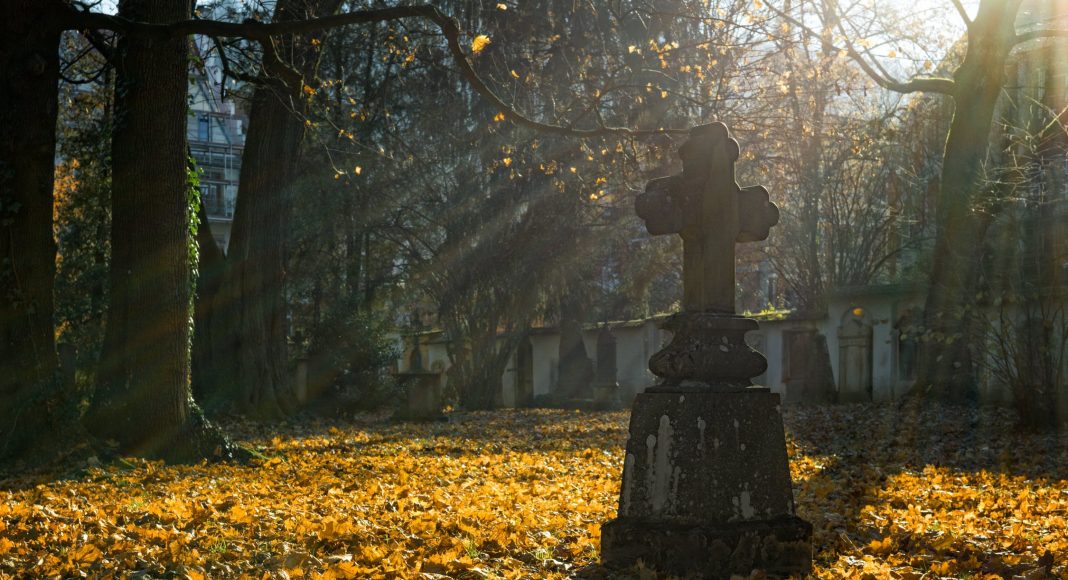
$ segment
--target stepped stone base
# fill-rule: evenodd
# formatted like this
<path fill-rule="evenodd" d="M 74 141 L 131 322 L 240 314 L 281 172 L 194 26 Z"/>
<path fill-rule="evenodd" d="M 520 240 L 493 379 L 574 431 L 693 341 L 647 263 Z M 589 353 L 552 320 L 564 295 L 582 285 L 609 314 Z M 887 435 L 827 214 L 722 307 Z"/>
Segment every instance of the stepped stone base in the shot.
<path fill-rule="evenodd" d="M 735 574 L 747 577 L 756 568 L 773 575 L 803 575 L 811 571 L 811 524 L 792 515 L 768 521 L 742 522 L 718 524 L 692 524 L 620 517 L 602 526 L 601 548 L 602 560 L 609 566 L 631 566 L 640 559 L 645 566 L 662 573 L 711 579 L 728 578 Z"/>
<path fill-rule="evenodd" d="M 772 574 L 803 574 L 811 568 L 811 526 L 795 516 L 791 483 L 779 395 L 759 386 L 739 389 L 733 385 L 691 385 L 665 386 L 637 395 L 631 417 L 617 519 L 602 526 L 602 561 L 609 566 L 630 566 L 639 559 L 658 572 L 706 578 L 724 578 L 761 569 Z"/>

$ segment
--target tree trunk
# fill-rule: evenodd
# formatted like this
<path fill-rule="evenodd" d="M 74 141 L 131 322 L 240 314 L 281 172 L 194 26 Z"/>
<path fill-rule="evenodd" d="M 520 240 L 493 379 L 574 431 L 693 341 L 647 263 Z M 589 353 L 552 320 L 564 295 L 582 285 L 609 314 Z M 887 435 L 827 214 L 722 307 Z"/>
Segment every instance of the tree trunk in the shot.
<path fill-rule="evenodd" d="M 57 20 L 59 6 L 42 7 L 40 0 L 15 0 L 8 5 L 0 31 L 0 459 L 29 456 L 74 422 L 61 420 L 62 410 L 68 407 L 63 387 L 56 379 L 57 360 L 54 338 L 53 306 L 56 248 L 52 235 L 52 213 L 59 64 L 58 50 L 62 26 Z"/>
<path fill-rule="evenodd" d="M 292 184 L 304 134 L 305 82 L 317 69 L 319 50 L 310 35 L 280 37 L 272 50 L 265 50 L 263 68 L 266 79 L 253 93 L 249 117 L 249 131 L 245 142 L 236 208 L 224 275 L 210 315 L 220 321 L 211 323 L 214 328 L 225 328 L 226 332 L 212 336 L 213 371 L 200 376 L 210 383 L 203 386 L 203 391 L 215 393 L 233 410 L 262 418 L 280 418 L 296 410 L 297 405 L 288 370 L 284 289 L 287 232 L 290 210 L 287 190 Z M 279 0 L 274 21 L 290 20 L 335 12 L 341 0 Z"/>
<path fill-rule="evenodd" d="M 121 38 L 116 51 L 116 119 L 112 141 L 112 254 L 108 318 L 95 395 L 85 421 L 96 436 L 116 441 L 124 453 L 182 461 L 218 454 L 223 440 L 203 422 L 192 402 L 190 387 L 191 290 L 190 223 L 187 176 L 186 111 L 188 39 L 128 35 Z M 122 0 L 119 14 L 134 20 L 163 23 L 190 17 L 190 0 Z"/>
<path fill-rule="evenodd" d="M 215 241 L 210 228 L 205 207 L 201 203 L 199 213 L 200 225 L 196 238 L 199 254 L 199 270 L 195 292 L 194 323 L 194 335 L 192 345 L 191 383 L 194 399 L 205 411 L 218 410 L 226 405 L 219 390 L 210 387 L 215 384 L 213 374 L 221 363 L 214 358 L 223 354 L 212 347 L 219 343 L 216 337 L 225 336 L 225 329 L 219 327 L 220 319 L 213 315 L 218 307 L 219 290 L 225 270 L 225 256 Z"/>
<path fill-rule="evenodd" d="M 986 211 L 977 211 L 977 203 L 983 201 L 982 168 L 987 159 L 989 140 L 996 104 L 1004 83 L 1006 61 L 1014 42 L 1017 0 L 984 0 L 969 31 L 967 52 L 964 61 L 955 74 L 954 114 L 945 148 L 937 209 L 937 230 L 929 292 L 925 307 L 925 324 L 929 338 L 923 353 L 920 384 L 928 396 L 951 402 L 965 402 L 976 398 L 977 392 L 972 356 L 971 313 L 969 306 L 975 303 L 982 243 L 990 218 Z"/>

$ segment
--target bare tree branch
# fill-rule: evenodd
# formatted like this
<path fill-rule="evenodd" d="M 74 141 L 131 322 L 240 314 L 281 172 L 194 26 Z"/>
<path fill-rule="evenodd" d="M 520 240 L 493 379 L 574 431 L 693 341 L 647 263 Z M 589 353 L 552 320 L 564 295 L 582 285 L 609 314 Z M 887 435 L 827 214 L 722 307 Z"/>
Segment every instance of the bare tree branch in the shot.
<path fill-rule="evenodd" d="M 1068 38 L 1068 29 L 1039 29 L 1017 34 L 1013 42 L 1014 46 L 1020 44 L 1033 40 L 1044 38 Z"/>
<path fill-rule="evenodd" d="M 195 34 L 216 37 L 241 37 L 258 41 L 266 47 L 272 36 L 304 33 L 356 24 L 362 24 L 413 18 L 422 18 L 433 22 L 445 37 L 449 51 L 464 78 L 481 97 L 487 100 L 514 124 L 547 133 L 582 138 L 609 136 L 635 137 L 662 134 L 684 134 L 688 129 L 637 129 L 601 125 L 591 129 L 580 129 L 536 121 L 517 110 L 498 96 L 475 71 L 460 42 L 460 28 L 455 20 L 429 5 L 412 5 L 387 8 L 362 10 L 311 19 L 265 23 L 248 20 L 238 23 L 209 20 L 188 20 L 165 24 L 151 24 L 133 21 L 114 15 L 82 11 L 71 8 L 67 11 L 65 25 L 71 29 L 102 29 L 116 32 L 170 36 Z"/>
<path fill-rule="evenodd" d="M 820 38 L 821 45 L 826 50 L 846 53 L 876 84 L 885 89 L 901 93 L 928 92 L 938 93 L 953 96 L 956 91 L 956 84 L 952 79 L 936 77 L 916 77 L 906 81 L 900 81 L 890 76 L 881 74 L 864 56 L 859 53 L 848 39 L 848 35 L 839 20 L 838 27 L 846 43 L 845 48 L 840 48 L 799 20 L 780 10 L 769 3 L 764 3 L 770 10 L 791 24 L 800 28 L 815 38 Z"/>
<path fill-rule="evenodd" d="M 113 49 L 107 38 L 95 30 L 82 31 L 83 37 L 110 63 L 113 59 Z"/>
<path fill-rule="evenodd" d="M 958 12 L 960 16 L 967 26 L 972 26 L 972 20 L 968 15 L 963 5 L 960 0 L 951 0 L 954 6 Z"/>
<path fill-rule="evenodd" d="M 262 79 L 256 76 L 233 70 L 228 57 L 225 52 L 225 47 L 219 37 L 210 37 L 219 56 L 222 68 L 223 79 L 221 83 L 221 91 L 225 99 L 226 91 L 226 77 L 251 84 L 259 83 Z"/>

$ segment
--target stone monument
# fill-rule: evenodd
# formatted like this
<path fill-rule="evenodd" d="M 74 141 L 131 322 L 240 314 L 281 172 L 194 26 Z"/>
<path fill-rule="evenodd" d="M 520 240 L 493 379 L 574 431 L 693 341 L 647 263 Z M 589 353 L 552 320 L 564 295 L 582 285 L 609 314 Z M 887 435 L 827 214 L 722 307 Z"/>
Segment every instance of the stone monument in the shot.
<path fill-rule="evenodd" d="M 597 409 L 606 410 L 619 409 L 621 405 L 619 395 L 619 385 L 617 381 L 617 341 L 606 322 L 598 333 L 597 346 L 597 359 L 596 370 L 593 382 L 594 405 Z"/>
<path fill-rule="evenodd" d="M 735 315 L 735 243 L 764 240 L 779 216 L 764 187 L 738 187 L 734 167 L 740 149 L 722 122 L 695 127 L 679 152 L 684 167 L 681 174 L 650 181 L 635 207 L 651 234 L 680 234 L 684 241 L 684 309 L 667 320 L 663 326 L 674 334 L 669 345 L 651 357 L 648 367 L 661 381 L 636 397 L 631 417 L 617 518 L 602 526 L 601 555 L 606 566 L 628 566 L 640 560 L 656 571 L 690 577 L 724 578 L 761 569 L 771 574 L 804 574 L 811 569 L 811 525 L 795 515 L 779 395 L 751 383 L 751 378 L 765 372 L 767 361 L 744 342 L 745 332 L 758 328 L 755 320 Z"/>
<path fill-rule="evenodd" d="M 593 398 L 592 383 L 594 374 L 593 363 L 588 355 L 583 338 L 583 329 L 580 316 L 564 316 L 560 323 L 560 343 L 558 349 L 558 379 L 554 390 L 558 404 L 564 407 L 586 407 Z"/>
<path fill-rule="evenodd" d="M 412 350 L 409 360 L 409 367 L 406 371 L 396 373 L 394 377 L 398 384 L 406 393 L 406 405 L 393 414 L 395 419 L 405 421 L 443 421 L 447 419 L 443 411 L 442 378 L 443 373 L 439 370 L 429 370 L 424 367 L 421 351 L 421 342 L 418 334 L 412 336 Z"/>

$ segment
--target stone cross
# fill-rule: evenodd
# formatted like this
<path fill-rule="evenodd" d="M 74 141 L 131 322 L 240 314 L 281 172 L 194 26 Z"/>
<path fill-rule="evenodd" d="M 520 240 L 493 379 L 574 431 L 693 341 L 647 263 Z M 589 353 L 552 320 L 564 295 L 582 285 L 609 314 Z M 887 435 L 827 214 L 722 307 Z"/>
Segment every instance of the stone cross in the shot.
<path fill-rule="evenodd" d="M 762 185 L 740 188 L 735 179 L 735 164 L 739 155 L 738 142 L 732 139 L 725 124 L 717 122 L 692 128 L 688 141 L 678 149 L 683 163 L 683 173 L 650 181 L 644 193 L 636 201 L 636 213 L 645 221 L 648 231 L 653 235 L 680 234 L 684 242 L 683 284 L 684 288 L 683 310 L 731 315 L 735 310 L 735 243 L 763 241 L 780 217 L 777 207 L 770 202 L 767 190 Z"/>
<path fill-rule="evenodd" d="M 628 567 L 640 561 L 665 574 L 704 578 L 748 577 L 757 568 L 772 576 L 806 576 L 811 570 L 812 526 L 795 515 L 791 480 L 779 395 L 750 381 L 767 369 L 766 359 L 745 342 L 745 333 L 759 328 L 756 320 L 734 314 L 735 243 L 764 240 L 780 215 L 763 187 L 739 188 L 733 170 L 740 150 L 722 123 L 715 123 L 694 128 L 680 150 L 682 174 L 652 181 L 637 201 L 637 210 L 651 234 L 680 234 L 684 241 L 684 308 L 660 325 L 672 333 L 671 342 L 650 358 L 649 368 L 661 381 L 636 395 L 630 421 L 617 518 L 601 527 L 601 560 L 609 569 Z"/>

